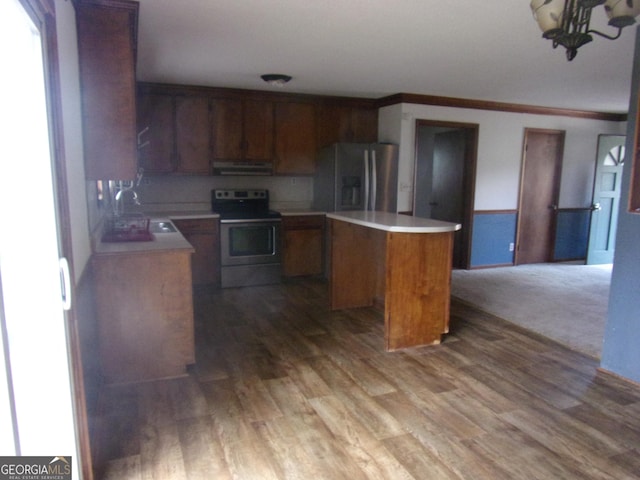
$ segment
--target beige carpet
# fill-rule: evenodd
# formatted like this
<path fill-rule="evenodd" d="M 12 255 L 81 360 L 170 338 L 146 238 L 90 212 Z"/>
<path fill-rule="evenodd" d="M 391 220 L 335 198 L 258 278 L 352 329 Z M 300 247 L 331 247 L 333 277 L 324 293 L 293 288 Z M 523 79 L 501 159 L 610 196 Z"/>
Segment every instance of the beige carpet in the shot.
<path fill-rule="evenodd" d="M 512 267 L 472 270 L 454 270 L 452 278 L 452 295 L 489 313 L 553 339 L 562 344 L 593 357 L 600 358 L 606 318 L 612 265 L 591 266 L 570 264 L 536 264 Z"/>

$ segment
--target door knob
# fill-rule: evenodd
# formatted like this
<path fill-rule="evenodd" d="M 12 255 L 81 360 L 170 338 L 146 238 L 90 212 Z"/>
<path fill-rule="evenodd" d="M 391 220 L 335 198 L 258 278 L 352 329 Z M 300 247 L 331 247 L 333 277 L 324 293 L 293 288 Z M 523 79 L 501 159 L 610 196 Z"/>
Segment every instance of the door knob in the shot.
<path fill-rule="evenodd" d="M 602 208 L 599 202 L 595 203 L 591 206 L 591 211 L 598 211 Z"/>

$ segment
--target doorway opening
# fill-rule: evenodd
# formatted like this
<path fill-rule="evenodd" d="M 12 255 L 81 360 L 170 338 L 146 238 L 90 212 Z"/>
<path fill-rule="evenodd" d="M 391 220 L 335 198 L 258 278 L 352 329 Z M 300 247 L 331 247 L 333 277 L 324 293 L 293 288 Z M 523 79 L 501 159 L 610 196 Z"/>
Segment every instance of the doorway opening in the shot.
<path fill-rule="evenodd" d="M 417 119 L 416 123 L 413 214 L 415 216 L 458 223 L 462 225 L 462 229 L 456 232 L 454 237 L 453 268 L 462 269 L 470 269 L 471 246 L 477 155 L 477 146 L 479 125 L 473 124 Z"/>

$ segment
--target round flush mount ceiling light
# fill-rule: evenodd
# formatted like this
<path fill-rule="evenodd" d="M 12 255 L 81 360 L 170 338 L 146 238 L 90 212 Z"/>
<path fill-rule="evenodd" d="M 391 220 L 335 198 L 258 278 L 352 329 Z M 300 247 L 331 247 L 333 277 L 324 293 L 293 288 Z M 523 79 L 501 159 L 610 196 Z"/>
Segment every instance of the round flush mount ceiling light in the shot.
<path fill-rule="evenodd" d="M 281 74 L 265 74 L 260 77 L 267 83 L 274 86 L 282 87 L 292 79 L 292 77 L 287 75 Z"/>

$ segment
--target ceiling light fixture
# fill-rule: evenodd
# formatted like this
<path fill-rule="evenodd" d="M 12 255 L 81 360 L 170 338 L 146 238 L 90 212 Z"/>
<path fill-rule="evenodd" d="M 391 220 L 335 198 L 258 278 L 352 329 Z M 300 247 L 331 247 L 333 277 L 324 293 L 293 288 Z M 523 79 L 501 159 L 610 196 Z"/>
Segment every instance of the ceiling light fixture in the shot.
<path fill-rule="evenodd" d="M 265 74 L 260 76 L 264 81 L 273 86 L 282 87 L 292 79 L 292 77 L 287 75 L 281 74 Z"/>
<path fill-rule="evenodd" d="M 593 40 L 592 33 L 611 40 L 619 38 L 623 27 L 635 24 L 635 17 L 640 14 L 640 0 L 532 0 L 530 5 L 535 19 L 543 32 L 543 38 L 552 40 L 555 49 L 559 44 L 566 48 L 567 61 L 573 60 L 577 53 L 577 49 L 583 45 Z M 599 5 L 604 5 L 605 12 L 609 18 L 609 25 L 618 29 L 617 35 L 613 36 L 589 28 L 592 9 Z"/>

